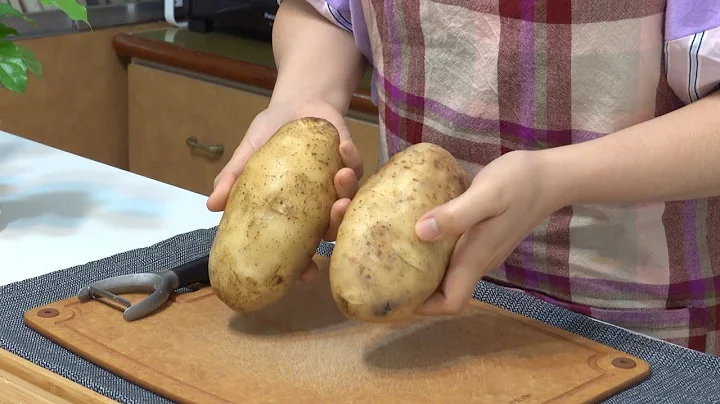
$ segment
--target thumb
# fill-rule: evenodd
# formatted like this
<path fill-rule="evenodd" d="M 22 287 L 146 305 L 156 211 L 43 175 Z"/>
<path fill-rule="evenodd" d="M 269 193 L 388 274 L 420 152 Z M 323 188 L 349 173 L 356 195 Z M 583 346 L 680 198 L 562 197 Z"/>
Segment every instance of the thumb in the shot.
<path fill-rule="evenodd" d="M 209 197 L 206 203 L 207 208 L 211 211 L 218 212 L 223 210 L 229 193 L 237 178 L 243 169 L 247 161 L 256 148 L 250 141 L 243 139 L 228 163 L 221 171 L 215 179 L 212 192 Z"/>
<path fill-rule="evenodd" d="M 499 198 L 493 197 L 491 191 L 479 184 L 473 183 L 467 191 L 458 197 L 429 211 L 418 220 L 415 227 L 416 234 L 423 241 L 433 241 L 444 237 L 461 235 L 476 224 L 501 213 Z"/>

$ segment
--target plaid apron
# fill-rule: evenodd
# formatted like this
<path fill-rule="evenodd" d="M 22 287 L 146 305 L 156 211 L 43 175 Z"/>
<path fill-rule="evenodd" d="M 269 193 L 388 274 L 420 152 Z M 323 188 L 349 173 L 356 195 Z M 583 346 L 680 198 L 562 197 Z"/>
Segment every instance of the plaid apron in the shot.
<path fill-rule="evenodd" d="M 683 105 L 667 84 L 663 61 L 664 1 L 618 1 L 607 2 L 556 0 L 549 2 L 501 1 L 469 1 L 375 0 L 362 2 L 372 52 L 385 158 L 421 141 L 441 145 L 464 163 L 470 175 L 502 154 L 512 150 L 556 147 L 593 139 L 668 112 Z M 536 228 L 498 269 L 488 275 L 486 279 L 530 292 L 544 299 L 601 320 L 685 346 L 715 354 L 720 351 L 717 290 L 720 285 L 720 208 L 717 199 L 674 203 L 634 205 L 572 206 L 559 210 Z"/>
<path fill-rule="evenodd" d="M 703 35 L 720 44 L 720 31 L 700 32 L 714 27 L 713 15 L 720 15 L 720 2 L 691 0 L 545 0 L 306 0 L 330 20 L 354 34 L 358 47 L 375 66 L 373 96 L 379 108 L 383 161 L 412 144 L 430 141 L 450 151 L 472 175 L 498 156 L 513 150 L 535 150 L 591 140 L 672 111 L 710 91 L 720 79 L 720 45 L 698 51 Z M 720 198 L 665 203 L 567 206 L 543 221 L 498 268 L 487 275 L 486 280 L 521 290 L 574 311 L 651 336 L 714 355 L 720 355 L 720 308 L 717 292 L 720 288 Z M 681 24 L 668 23 L 670 12 Z M 697 13 L 691 18 L 678 18 L 691 11 Z M 682 25 L 690 20 L 697 26 Z"/>

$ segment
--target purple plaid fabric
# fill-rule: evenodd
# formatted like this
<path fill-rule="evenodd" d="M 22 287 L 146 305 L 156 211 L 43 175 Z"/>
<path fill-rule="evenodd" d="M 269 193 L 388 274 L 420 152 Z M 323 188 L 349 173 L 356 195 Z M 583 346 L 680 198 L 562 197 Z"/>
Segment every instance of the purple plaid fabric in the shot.
<path fill-rule="evenodd" d="M 414 143 L 430 142 L 443 146 L 462 162 L 470 175 L 500 155 L 512 150 L 555 147 L 594 139 L 669 112 L 715 91 L 720 83 L 720 1 L 683 0 L 557 0 L 551 1 L 498 0 L 307 0 L 323 15 L 355 36 L 357 45 L 375 68 L 373 97 L 379 108 L 384 160 Z M 720 198 L 682 202 L 629 205 L 581 205 L 565 207 L 545 220 L 488 279 L 508 287 L 520 289 L 558 305 L 625 328 L 714 355 L 720 355 Z"/>

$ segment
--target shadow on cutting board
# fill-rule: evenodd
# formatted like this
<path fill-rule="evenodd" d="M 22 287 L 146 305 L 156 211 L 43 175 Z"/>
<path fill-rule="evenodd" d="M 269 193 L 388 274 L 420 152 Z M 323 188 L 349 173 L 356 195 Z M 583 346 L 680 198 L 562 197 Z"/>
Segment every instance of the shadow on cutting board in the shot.
<path fill-rule="evenodd" d="M 504 316 L 475 307 L 462 314 L 455 316 L 418 318 L 414 320 L 391 324 L 362 323 L 348 320 L 337 307 L 332 297 L 326 272 L 321 270 L 321 275 L 309 283 L 298 283 L 284 299 L 262 311 L 249 314 L 233 314 L 229 326 L 233 333 L 265 340 L 277 340 L 278 347 L 289 344 L 295 344 L 297 340 L 312 335 L 313 340 L 322 339 L 329 344 L 337 345 L 340 350 L 353 351 L 360 355 L 359 359 L 369 368 L 381 372 L 396 372 L 453 368 L 464 362 L 472 362 L 479 357 L 490 357 L 502 352 L 539 348 L 548 341 L 530 337 L 536 332 Z M 545 346 L 546 350 L 553 347 Z"/>
<path fill-rule="evenodd" d="M 444 368 L 455 368 L 465 362 L 472 362 L 481 357 L 489 358 L 502 352 L 522 350 L 534 345 L 539 345 L 543 342 L 515 336 L 508 338 L 487 322 L 487 314 L 470 314 L 461 316 L 418 320 L 411 325 L 382 336 L 363 352 L 363 361 L 373 369 L 389 371 L 412 370 L 438 370 Z"/>
<path fill-rule="evenodd" d="M 230 321 L 230 328 L 235 331 L 243 333 L 261 336 L 279 336 L 311 332 L 315 333 L 332 330 L 340 326 L 346 327 L 354 324 L 337 308 L 330 292 L 329 280 L 324 270 L 316 279 L 311 282 L 296 283 L 289 293 L 278 302 L 259 312 L 246 314 L 235 314 Z"/>

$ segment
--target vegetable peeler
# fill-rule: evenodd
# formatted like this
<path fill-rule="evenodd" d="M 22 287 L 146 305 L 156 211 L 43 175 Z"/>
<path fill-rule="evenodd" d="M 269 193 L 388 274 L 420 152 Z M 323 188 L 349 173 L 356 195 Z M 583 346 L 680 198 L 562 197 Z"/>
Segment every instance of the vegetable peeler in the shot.
<path fill-rule="evenodd" d="M 80 289 L 77 296 L 81 302 L 85 302 L 96 299 L 113 307 L 123 310 L 123 318 L 127 321 L 132 321 L 142 318 L 155 311 L 166 302 L 172 292 L 180 288 L 199 283 L 209 284 L 208 267 L 208 256 L 204 256 L 174 268 L 168 269 L 155 273 L 128 274 L 102 280 Z M 129 300 L 116 295 L 124 293 L 138 293 L 141 292 L 151 293 L 148 297 L 133 305 Z M 108 299 L 117 304 L 113 304 L 101 298 Z"/>

